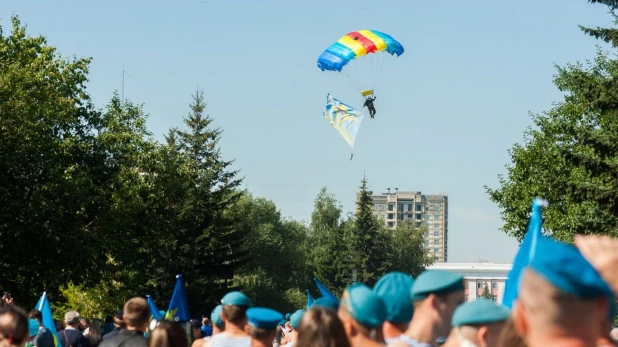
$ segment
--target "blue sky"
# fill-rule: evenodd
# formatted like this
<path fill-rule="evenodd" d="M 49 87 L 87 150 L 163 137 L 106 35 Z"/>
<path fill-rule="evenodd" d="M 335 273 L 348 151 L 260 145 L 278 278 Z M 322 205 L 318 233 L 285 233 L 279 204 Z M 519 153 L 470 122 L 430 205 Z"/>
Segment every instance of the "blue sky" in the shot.
<path fill-rule="evenodd" d="M 170 127 L 181 126 L 193 93 L 199 84 L 208 100 L 207 112 L 223 130 L 222 151 L 244 174 L 246 187 L 256 195 L 272 199 L 286 216 L 309 221 L 317 193 L 324 185 L 339 198 L 345 211 L 353 211 L 355 193 L 365 172 L 372 190 L 382 193 L 387 187 L 431 193 L 446 193 L 449 197 L 449 261 L 477 261 L 512 262 L 518 243 L 501 232 L 500 210 L 490 202 L 482 185 L 497 186 L 497 176 L 509 161 L 507 149 L 522 140 L 523 132 L 531 123 L 528 113 L 547 110 L 562 97 L 552 83 L 555 66 L 593 58 L 598 41 L 584 35 L 577 26 L 611 25 L 606 6 L 588 4 L 586 0 L 460 1 L 286 1 L 282 0 L 244 1 L 185 0 L 179 1 L 133 1 L 1 0 L 0 23 L 8 30 L 10 14 L 17 13 L 32 35 L 41 34 L 65 56 L 92 56 L 89 90 L 97 105 L 103 106 L 121 85 L 123 63 L 130 76 L 125 79 L 125 97 L 142 104 L 149 116 L 149 128 L 159 140 Z M 363 29 L 373 29 L 389 33 L 404 45 L 406 53 L 389 61 L 389 70 L 377 88 L 376 119 L 364 118 L 356 141 L 354 161 L 349 161 L 350 148 L 322 116 L 327 93 L 360 108 L 363 100 L 349 83 L 317 68 L 317 57 L 329 45 L 348 32 Z"/>

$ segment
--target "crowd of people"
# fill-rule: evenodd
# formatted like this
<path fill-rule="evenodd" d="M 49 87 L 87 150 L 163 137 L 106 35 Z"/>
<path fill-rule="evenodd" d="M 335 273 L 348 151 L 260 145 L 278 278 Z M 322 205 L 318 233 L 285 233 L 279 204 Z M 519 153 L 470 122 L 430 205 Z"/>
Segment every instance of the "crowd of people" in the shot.
<path fill-rule="evenodd" d="M 254 306 L 250 298 L 241 291 L 227 293 L 209 316 L 200 321 L 191 321 L 192 333 L 188 333 L 180 323 L 163 319 L 152 325 L 150 308 L 146 300 L 140 297 L 130 298 L 116 317 L 107 317 L 103 325 L 80 317 L 79 313 L 72 311 L 65 314 L 64 327 L 59 326 L 58 338 L 64 347 L 190 347 L 221 347 L 225 346 L 280 347 L 287 346 L 308 347 L 413 346 L 477 347 L 617 346 L 617 330 L 614 326 L 618 288 L 618 240 L 604 236 L 577 237 L 573 246 L 546 238 L 539 239 L 530 263 L 521 271 L 517 297 L 510 308 L 486 299 L 465 302 L 465 290 L 462 276 L 448 271 L 427 270 L 415 278 L 401 272 L 392 272 L 385 275 L 371 288 L 362 283 L 354 283 L 347 287 L 339 300 L 325 297 L 319 298 L 306 310 L 301 309 L 285 315 L 269 308 Z M 33 310 L 28 314 L 8 301 L 0 310 L 0 347 L 54 347 L 54 336 L 42 323 L 41 311 Z"/>

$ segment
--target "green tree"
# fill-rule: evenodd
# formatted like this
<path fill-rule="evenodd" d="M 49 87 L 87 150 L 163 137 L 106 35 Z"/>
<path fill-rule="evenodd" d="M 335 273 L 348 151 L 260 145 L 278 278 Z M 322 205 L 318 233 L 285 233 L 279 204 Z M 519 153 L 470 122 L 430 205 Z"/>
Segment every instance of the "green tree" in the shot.
<path fill-rule="evenodd" d="M 92 178 L 91 165 L 96 159 L 92 150 L 95 140 L 92 129 L 99 119 L 85 87 L 90 59 L 84 58 L 69 60 L 59 56 L 55 48 L 48 45 L 45 37 L 29 37 L 17 17 L 13 16 L 11 35 L 5 36 L 0 26 L 0 207 L 0 266 L 3 272 L 0 287 L 15 294 L 20 302 L 33 302 L 47 289 L 51 297 L 65 281 L 97 283 L 106 259 L 98 247 L 98 238 L 89 228 L 95 208 L 91 202 L 97 193 Z M 80 257 L 88 255 L 88 266 L 79 266 Z"/>
<path fill-rule="evenodd" d="M 579 27 L 587 34 L 591 36 L 604 41 L 610 44 L 614 47 L 618 47 L 618 29 L 612 28 L 603 28 L 599 27 L 595 28 L 589 28 L 581 26 Z M 614 19 L 615 24 L 618 20 L 618 16 L 616 15 L 616 11 L 618 8 L 618 1 L 614 0 L 587 0 L 593 4 L 603 4 L 609 7 L 609 12 Z"/>
<path fill-rule="evenodd" d="M 433 256 L 429 255 L 424 245 L 424 240 L 423 235 L 426 229 L 424 228 L 416 228 L 413 222 L 405 221 L 399 221 L 395 229 L 391 233 L 389 244 L 390 245 L 388 255 L 391 266 L 390 271 L 399 271 L 407 273 L 411 275 L 415 278 L 434 262 Z"/>
<path fill-rule="evenodd" d="M 491 293 L 490 292 L 489 287 L 487 283 L 486 284 L 485 282 L 483 291 L 480 297 L 482 298 L 491 299 L 492 299 Z"/>
<path fill-rule="evenodd" d="M 315 206 L 311 217 L 309 243 L 310 245 L 311 269 L 315 275 L 324 284 L 336 295 L 340 295 L 345 287 L 349 284 L 350 273 L 351 269 L 346 266 L 349 260 L 348 253 L 347 241 L 344 236 L 344 231 L 345 225 L 341 216 L 342 210 L 341 205 L 332 194 L 328 192 L 326 188 L 322 188 L 315 200 Z"/>
<path fill-rule="evenodd" d="M 618 76 L 618 62 L 599 50 L 594 60 L 585 66 L 579 63 L 560 68 L 554 82 L 560 91 L 565 92 L 564 99 L 547 112 L 533 116 L 534 127 L 526 131 L 524 145 L 515 144 L 510 152 L 512 165 L 507 166 L 507 176 L 500 176 L 500 186 L 495 189 L 486 188 L 492 200 L 501 207 L 505 223 L 503 230 L 521 240 L 526 229 L 531 200 L 538 195 L 551 203 L 544 216 L 544 227 L 557 238 L 569 242 L 575 234 L 595 233 L 616 235 L 618 224 L 618 192 L 615 188 L 618 183 L 615 173 L 618 169 L 618 119 L 614 116 L 618 110 L 618 85 L 614 82 Z M 614 40 L 611 36 L 614 31 L 595 31 L 585 30 L 589 34 Z M 616 2 L 604 2 L 611 5 Z"/>
<path fill-rule="evenodd" d="M 167 161 L 177 164 L 183 176 L 183 182 L 167 179 L 175 185 L 166 188 L 176 190 L 168 207 L 173 210 L 174 216 L 166 231 L 170 235 L 159 259 L 166 257 L 165 266 L 170 272 L 158 274 L 167 277 L 155 279 L 169 281 L 170 274 L 183 273 L 186 279 L 188 297 L 201 308 L 202 304 L 220 298 L 221 292 L 227 290 L 227 282 L 233 278 L 234 273 L 247 259 L 247 253 L 244 248 L 244 230 L 237 228 L 234 222 L 235 212 L 230 208 L 242 197 L 238 188 L 242 181 L 238 176 L 238 171 L 229 169 L 233 162 L 224 160 L 221 155 L 219 145 L 222 129 L 212 127 L 212 118 L 204 113 L 206 105 L 202 91 L 198 90 L 193 97 L 193 101 L 190 105 L 191 112 L 184 120 L 187 128 L 184 132 L 175 128 L 167 138 Z"/>
<path fill-rule="evenodd" d="M 373 202 L 370 191 L 368 191 L 366 178 L 362 178 L 360 192 L 358 193 L 356 213 L 354 217 L 354 228 L 350 235 L 349 251 L 351 258 L 351 267 L 358 270 L 358 280 L 370 286 L 371 286 L 391 267 L 390 260 L 387 256 L 390 241 L 387 233 L 380 221 L 373 213 Z"/>

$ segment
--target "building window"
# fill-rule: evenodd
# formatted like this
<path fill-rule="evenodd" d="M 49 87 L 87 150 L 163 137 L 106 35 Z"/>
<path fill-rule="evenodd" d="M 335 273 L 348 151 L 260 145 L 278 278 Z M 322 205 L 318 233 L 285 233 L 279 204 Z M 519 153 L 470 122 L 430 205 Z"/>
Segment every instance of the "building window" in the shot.
<path fill-rule="evenodd" d="M 493 280 L 492 283 L 492 289 L 497 289 L 498 285 L 498 282 L 495 280 Z"/>
<path fill-rule="evenodd" d="M 436 253 L 440 253 L 440 248 L 434 248 L 434 252 Z"/>
<path fill-rule="evenodd" d="M 388 226 L 391 227 L 395 226 L 394 225 L 394 223 L 392 222 L 388 222 Z"/>
<path fill-rule="evenodd" d="M 435 236 L 440 236 L 440 231 L 434 231 L 433 234 Z"/>
<path fill-rule="evenodd" d="M 439 226 L 439 223 L 434 223 L 434 225 L 433 225 L 435 228 L 439 228 L 440 224 Z"/>
<path fill-rule="evenodd" d="M 416 218 L 417 220 L 421 220 L 422 216 L 421 214 L 416 214 Z"/>
<path fill-rule="evenodd" d="M 388 207 L 388 211 L 393 211 L 394 205 L 393 204 L 389 204 Z"/>
<path fill-rule="evenodd" d="M 440 244 L 440 240 L 438 239 L 434 239 L 434 244 Z"/>
<path fill-rule="evenodd" d="M 481 289 L 483 288 L 483 284 L 482 281 L 477 281 L 477 289 Z"/>
<path fill-rule="evenodd" d="M 422 204 L 416 204 L 416 211 L 421 211 L 422 209 Z"/>
<path fill-rule="evenodd" d="M 497 295 L 491 295 L 491 297 L 492 301 L 497 303 Z"/>
<path fill-rule="evenodd" d="M 413 208 L 413 204 L 408 204 L 407 207 L 407 211 L 410 212 L 411 212 Z"/>
<path fill-rule="evenodd" d="M 394 214 L 390 213 L 389 215 L 388 213 L 388 219 L 393 219 L 394 218 Z"/>

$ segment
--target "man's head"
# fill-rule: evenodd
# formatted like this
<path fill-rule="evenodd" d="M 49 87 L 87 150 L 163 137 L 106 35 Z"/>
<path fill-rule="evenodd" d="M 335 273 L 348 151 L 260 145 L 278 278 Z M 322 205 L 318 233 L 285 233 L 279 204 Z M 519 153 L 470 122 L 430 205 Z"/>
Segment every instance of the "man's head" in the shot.
<path fill-rule="evenodd" d="M 497 346 L 501 331 L 505 324 L 509 316 L 509 310 L 505 307 L 485 299 L 477 299 L 477 300 L 460 305 L 455 311 L 451 320 L 455 337 L 460 342 L 459 345 L 464 345 L 463 341 L 468 341 L 479 347 L 492 347 Z"/>
<path fill-rule="evenodd" d="M 202 336 L 201 325 L 202 325 L 200 321 L 196 319 L 191 319 L 190 322 L 192 330 L 193 338 L 196 339 L 201 338 Z"/>
<path fill-rule="evenodd" d="M 584 258 L 575 247 L 543 237 L 537 240 L 537 249 L 531 263 L 523 272 L 521 277 L 518 298 L 513 307 L 513 317 L 515 326 L 518 331 L 526 340 L 535 339 L 570 336 L 595 341 L 598 335 L 600 325 L 607 321 L 608 313 L 608 298 L 613 296 L 612 291 L 595 270 Z"/>
<path fill-rule="evenodd" d="M 150 317 L 150 309 L 147 302 L 144 298 L 138 297 L 134 297 L 126 302 L 124 306 L 123 313 L 123 320 L 126 325 L 128 330 L 136 330 L 140 331 L 145 332 L 148 328 Z"/>
<path fill-rule="evenodd" d="M 22 346 L 25 342 L 29 340 L 29 327 L 27 315 L 24 311 L 12 305 L 8 305 L 0 308 L 0 344 L 6 346 Z"/>
<path fill-rule="evenodd" d="M 70 311 L 66 313 L 64 318 L 65 322 L 66 325 L 75 328 L 77 327 L 80 321 L 80 316 L 78 312 L 76 311 Z"/>
<path fill-rule="evenodd" d="M 225 327 L 225 324 L 223 320 L 221 315 L 223 306 L 219 305 L 212 311 L 211 316 L 211 320 L 213 324 L 213 335 L 217 330 L 219 331 L 223 331 Z"/>
<path fill-rule="evenodd" d="M 382 299 L 385 304 L 387 313 L 386 320 L 392 324 L 407 326 L 411 320 L 413 315 L 413 305 L 411 297 L 411 292 L 414 281 L 411 276 L 401 272 L 392 272 L 383 276 L 375 285 L 373 291 Z"/>
<path fill-rule="evenodd" d="M 463 277 L 452 272 L 436 270 L 428 270 L 419 275 L 414 282 L 411 293 L 415 311 L 418 312 L 419 319 L 427 319 L 431 321 L 440 336 L 447 336 L 451 329 L 451 322 L 452 316 L 456 308 L 465 302 L 465 298 Z"/>
<path fill-rule="evenodd" d="M 247 322 L 246 312 L 251 305 L 250 299 L 243 293 L 239 291 L 234 291 L 225 295 L 221 300 L 222 308 L 221 316 L 226 325 L 229 324 L 233 325 L 239 328 L 243 328 Z"/>
<path fill-rule="evenodd" d="M 277 327 L 279 322 L 285 318 L 281 313 L 271 309 L 258 307 L 248 308 L 246 312 L 247 320 L 247 324 L 245 330 L 252 338 L 266 344 L 272 343 L 272 342 L 275 337 Z"/>
<path fill-rule="evenodd" d="M 346 333 L 350 339 L 361 336 L 360 337 L 375 339 L 377 330 L 381 328 L 386 318 L 387 314 L 385 305 L 381 298 L 368 287 L 360 283 L 354 283 L 347 288 L 344 292 L 339 306 L 338 315 L 344 326 Z"/>
<path fill-rule="evenodd" d="M 34 319 L 42 325 L 42 320 L 43 320 L 42 316 L 42 312 L 38 310 L 34 309 L 28 313 L 28 318 Z"/>
<path fill-rule="evenodd" d="M 291 326 L 295 331 L 297 330 L 299 326 L 303 316 L 305 312 L 305 310 L 301 310 L 299 309 L 292 314 L 290 315 L 289 320 Z"/>

